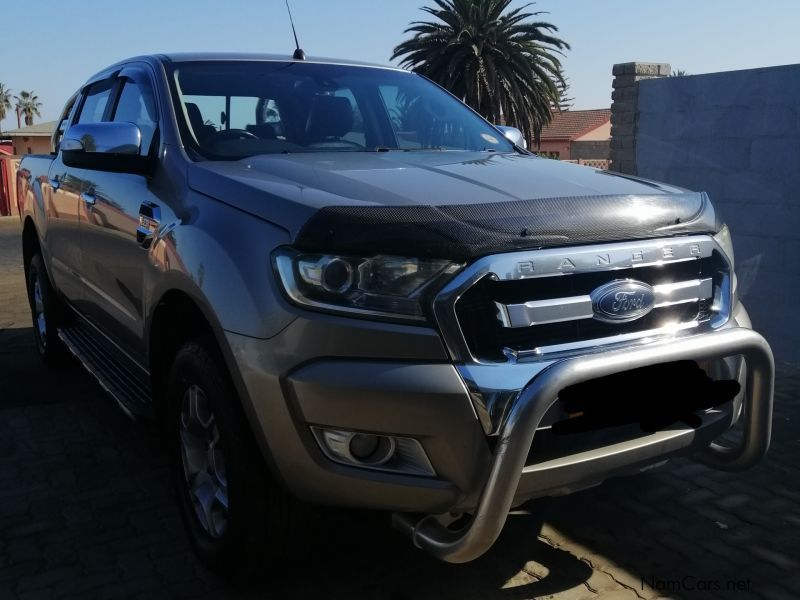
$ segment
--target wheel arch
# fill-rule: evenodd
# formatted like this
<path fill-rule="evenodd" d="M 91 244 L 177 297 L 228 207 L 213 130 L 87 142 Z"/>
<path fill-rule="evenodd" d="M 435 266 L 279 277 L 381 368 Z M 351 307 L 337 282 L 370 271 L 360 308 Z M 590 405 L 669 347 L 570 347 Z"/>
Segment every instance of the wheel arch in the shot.
<path fill-rule="evenodd" d="M 211 313 L 194 295 L 181 288 L 171 288 L 164 291 L 153 305 L 152 313 L 148 321 L 147 333 L 148 363 L 151 381 L 155 413 L 158 418 L 161 414 L 168 376 L 175 357 L 182 346 L 194 339 L 203 337 L 215 345 L 210 350 L 215 352 L 229 374 L 234 375 L 225 353 L 224 332 Z"/>
<path fill-rule="evenodd" d="M 247 390 L 238 370 L 236 362 L 221 325 L 213 316 L 212 310 L 204 301 L 185 289 L 174 287 L 163 292 L 154 306 L 147 330 L 149 368 L 152 388 L 154 415 L 160 425 L 164 426 L 165 398 L 170 370 L 176 356 L 181 347 L 190 341 L 202 337 L 214 346 L 208 349 L 217 357 L 237 395 L 236 401 L 254 436 L 267 466 L 275 477 L 282 481 L 280 474 L 266 446 L 262 445 L 263 436 L 256 435 L 252 428 L 257 419 L 252 413 L 247 397 Z"/>

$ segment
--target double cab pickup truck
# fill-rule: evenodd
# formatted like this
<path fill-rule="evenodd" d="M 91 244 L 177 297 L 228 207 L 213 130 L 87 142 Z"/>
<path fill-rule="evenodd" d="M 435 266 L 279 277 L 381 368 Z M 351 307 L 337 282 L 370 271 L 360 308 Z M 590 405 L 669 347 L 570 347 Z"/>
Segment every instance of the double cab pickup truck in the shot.
<path fill-rule="evenodd" d="M 774 372 L 772 355 L 738 298 L 731 236 L 706 194 L 634 177 L 540 158 L 526 151 L 519 131 L 490 124 L 451 94 L 414 72 L 346 61 L 264 55 L 174 54 L 143 56 L 120 62 L 91 77 L 67 103 L 53 136 L 51 156 L 25 156 L 18 171 L 24 259 L 36 346 L 47 366 L 78 358 L 123 409 L 134 418 L 155 418 L 163 432 L 181 511 L 195 550 L 214 568 L 230 574 L 285 555 L 309 504 L 379 509 L 418 547 L 448 562 L 467 562 L 487 551 L 499 536 L 510 510 L 533 498 L 566 494 L 685 455 L 716 469 L 735 471 L 755 465 L 769 446 Z M 720 438 L 736 425 L 741 433 Z"/>

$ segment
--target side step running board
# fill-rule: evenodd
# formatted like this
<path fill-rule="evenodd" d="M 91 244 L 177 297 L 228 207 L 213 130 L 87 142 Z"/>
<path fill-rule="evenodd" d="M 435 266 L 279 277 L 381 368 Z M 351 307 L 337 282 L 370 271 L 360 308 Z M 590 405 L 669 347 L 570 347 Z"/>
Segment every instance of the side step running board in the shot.
<path fill-rule="evenodd" d="M 86 325 L 76 325 L 59 329 L 58 334 L 69 350 L 96 379 L 105 390 L 115 399 L 126 414 L 131 418 L 152 416 L 152 400 L 149 376 L 120 351 L 108 347 L 97 340 L 97 335 Z"/>

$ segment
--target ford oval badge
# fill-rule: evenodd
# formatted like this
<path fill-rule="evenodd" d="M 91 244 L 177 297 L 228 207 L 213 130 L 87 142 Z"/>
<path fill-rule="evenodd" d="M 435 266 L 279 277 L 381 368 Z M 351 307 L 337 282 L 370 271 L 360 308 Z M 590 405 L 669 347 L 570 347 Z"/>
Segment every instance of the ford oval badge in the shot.
<path fill-rule="evenodd" d="M 615 280 L 593 290 L 590 295 L 593 306 L 594 318 L 607 323 L 623 323 L 632 321 L 640 318 L 647 314 L 654 308 L 655 296 L 653 288 L 645 283 L 630 279 L 623 280 Z"/>

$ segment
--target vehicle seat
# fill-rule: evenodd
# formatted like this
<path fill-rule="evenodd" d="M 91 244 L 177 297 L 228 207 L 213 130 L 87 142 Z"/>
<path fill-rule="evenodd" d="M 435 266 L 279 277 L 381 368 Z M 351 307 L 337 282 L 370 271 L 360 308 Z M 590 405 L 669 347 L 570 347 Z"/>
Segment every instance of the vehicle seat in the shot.
<path fill-rule="evenodd" d="M 353 109 L 349 99 L 344 97 L 320 95 L 314 97 L 306 125 L 306 142 L 311 143 L 328 141 L 338 139 L 351 131 L 354 121 Z"/>
<path fill-rule="evenodd" d="M 217 132 L 217 129 L 210 125 L 206 125 L 202 117 L 199 107 L 194 103 L 185 102 L 186 111 L 191 127 L 198 142 L 202 142 L 210 135 Z"/>

